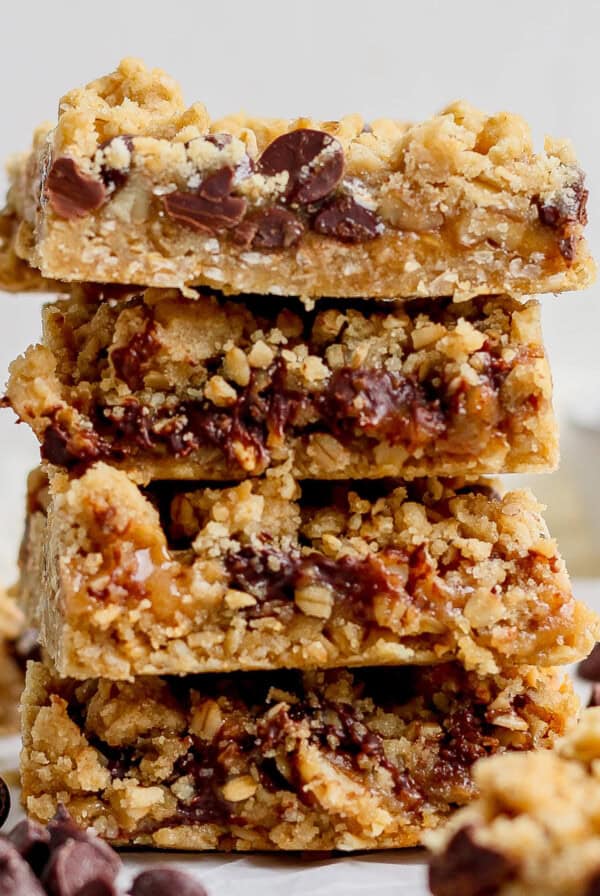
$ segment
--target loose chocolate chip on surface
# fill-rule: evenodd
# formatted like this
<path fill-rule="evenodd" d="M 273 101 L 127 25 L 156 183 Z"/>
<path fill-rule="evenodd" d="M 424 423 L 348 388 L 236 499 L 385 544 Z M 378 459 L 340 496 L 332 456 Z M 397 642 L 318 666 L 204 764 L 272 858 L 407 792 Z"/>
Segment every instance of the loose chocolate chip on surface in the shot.
<path fill-rule="evenodd" d="M 334 237 L 344 242 L 353 243 L 366 241 L 375 238 L 379 232 L 379 224 L 377 216 L 370 210 L 360 205 L 351 196 L 343 196 L 332 200 L 323 207 L 313 220 L 313 228 L 316 232 Z"/>
<path fill-rule="evenodd" d="M 50 849 L 53 853 L 69 841 L 75 841 L 85 843 L 95 850 L 99 862 L 103 863 L 112 873 L 115 878 L 121 867 L 121 860 L 115 851 L 104 841 L 99 838 L 93 831 L 78 826 L 71 818 L 64 806 L 60 805 L 54 818 L 48 823 L 47 828 L 50 838 Z"/>
<path fill-rule="evenodd" d="M 325 132 L 312 129 L 298 129 L 282 135 L 269 144 L 260 157 L 258 164 L 258 172 L 269 177 L 285 171 L 289 174 L 284 196 L 287 201 L 303 205 L 316 202 L 330 195 L 342 179 L 344 168 L 344 154 L 340 142 Z"/>
<path fill-rule="evenodd" d="M 72 158 L 65 156 L 57 158 L 53 163 L 47 177 L 45 188 L 50 205 L 56 214 L 68 220 L 84 216 L 101 207 L 106 198 L 107 191 L 103 182 L 83 173 Z"/>
<path fill-rule="evenodd" d="M 510 859 L 493 849 L 481 845 L 476 842 L 471 827 L 464 827 L 457 831 L 442 854 L 434 856 L 430 861 L 429 876 L 429 886 L 433 896 L 492 896 L 515 874 L 515 865 Z"/>
<path fill-rule="evenodd" d="M 600 643 L 597 643 L 587 658 L 580 662 L 578 669 L 578 674 L 584 679 L 592 681 L 600 682 Z"/>
<path fill-rule="evenodd" d="M 26 861 L 23 859 L 13 844 L 8 839 L 1 837 L 0 842 L 0 895 L 5 896 L 45 896 L 44 890 Z"/>
<path fill-rule="evenodd" d="M 235 173 L 233 168 L 226 166 L 205 178 L 196 191 L 176 191 L 163 196 L 163 203 L 166 213 L 173 219 L 186 224 L 196 230 L 210 232 L 231 228 L 240 223 L 245 213 L 247 204 L 245 199 L 231 194 Z"/>
<path fill-rule="evenodd" d="M 296 244 L 304 232 L 304 225 L 300 219 L 288 209 L 273 207 L 253 215 L 242 222 L 234 235 L 234 239 L 238 242 L 242 242 L 255 248 L 269 249 L 288 248 Z"/>
<path fill-rule="evenodd" d="M 11 806 L 11 802 L 9 789 L 5 781 L 0 777 L 0 828 L 4 825 L 10 811 Z"/>
<path fill-rule="evenodd" d="M 176 896 L 206 896 L 206 892 L 203 886 L 189 874 L 176 869 L 166 867 L 145 871 L 138 875 L 133 882 L 129 891 L 130 896 Z"/>
<path fill-rule="evenodd" d="M 15 826 L 8 834 L 8 838 L 13 844 L 23 858 L 28 862 L 35 874 L 39 876 L 48 860 L 50 853 L 50 836 L 46 828 L 37 822 L 29 819 L 24 819 Z"/>
<path fill-rule="evenodd" d="M 89 896 L 100 896 L 100 894 L 116 894 L 114 883 L 117 873 L 113 860 L 95 843 L 77 839 L 69 839 L 53 852 L 49 862 L 44 871 L 43 879 L 47 892 L 53 896 L 81 896 L 85 893 Z"/>

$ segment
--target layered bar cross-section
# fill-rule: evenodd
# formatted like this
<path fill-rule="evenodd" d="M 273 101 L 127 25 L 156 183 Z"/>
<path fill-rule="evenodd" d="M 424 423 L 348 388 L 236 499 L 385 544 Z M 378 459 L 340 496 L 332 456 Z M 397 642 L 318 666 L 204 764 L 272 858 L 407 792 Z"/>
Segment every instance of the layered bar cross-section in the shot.
<path fill-rule="evenodd" d="M 417 125 L 383 118 L 368 125 L 357 114 L 329 122 L 256 118 L 240 115 L 212 122 L 201 103 L 186 109 L 178 87 L 163 71 L 146 69 L 139 61 L 125 59 L 115 72 L 63 97 L 56 128 L 38 130 L 31 153 L 13 162 L 3 231 L 13 235 L 4 241 L 8 261 L 0 262 L 5 287 L 22 287 L 14 251 L 49 278 L 68 281 L 132 283 L 163 287 L 207 285 L 229 292 L 290 295 L 393 298 L 450 295 L 462 298 L 484 293 L 531 294 L 581 288 L 591 283 L 595 269 L 583 237 L 587 191 L 573 149 L 567 141 L 547 139 L 543 151 L 535 152 L 528 126 L 519 116 L 503 113 L 488 115 L 462 102 Z"/>
<path fill-rule="evenodd" d="M 60 678 L 40 664 L 30 664 L 23 708 L 24 746 L 21 763 L 24 804 L 29 815 L 45 823 L 62 802 L 76 822 L 93 828 L 113 843 L 183 849 L 278 850 L 364 849 L 412 846 L 475 795 L 470 770 L 475 759 L 504 751 L 548 747 L 571 726 L 578 704 L 569 683 L 554 670 L 521 669 L 483 678 L 455 664 L 434 667 L 265 673 L 179 678 L 139 678 L 130 684 L 94 679 L 83 682 Z"/>
<path fill-rule="evenodd" d="M 484 297 L 458 304 L 447 299 L 434 302 L 323 304 L 308 312 L 299 301 L 270 301 L 256 296 L 234 299 L 200 294 L 188 299 L 176 291 L 131 292 L 87 287 L 45 308 L 44 341 L 13 362 L 6 400 L 38 436 L 44 460 L 79 471 L 97 459 L 125 469 L 139 482 L 161 479 L 240 479 L 284 462 L 299 479 L 374 478 L 549 470 L 555 466 L 558 453 L 550 373 L 542 342 L 538 302 L 521 303 L 506 297 Z"/>
<path fill-rule="evenodd" d="M 42 641 L 60 674 L 86 679 L 92 674 L 119 680 L 137 675 L 198 673 L 229 670 L 435 663 L 459 657 L 467 667 L 493 673 L 504 666 L 531 663 L 550 666 L 586 656 L 598 635 L 598 617 L 573 598 L 565 567 L 532 495 L 524 491 L 496 494 L 488 482 L 421 480 L 410 483 L 296 483 L 291 477 L 272 476 L 218 489 L 188 484 L 161 483 L 143 491 L 121 472 L 99 463 L 77 480 L 58 473 L 52 477 L 50 497 L 40 473 L 32 477 L 27 530 L 22 551 L 21 597 L 32 624 L 40 625 Z"/>

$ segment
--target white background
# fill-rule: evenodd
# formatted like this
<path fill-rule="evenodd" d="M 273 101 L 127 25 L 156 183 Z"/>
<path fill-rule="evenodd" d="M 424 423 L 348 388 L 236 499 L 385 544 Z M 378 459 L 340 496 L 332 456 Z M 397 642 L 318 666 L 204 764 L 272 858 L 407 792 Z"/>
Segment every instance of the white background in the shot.
<path fill-rule="evenodd" d="M 539 147 L 545 133 L 572 137 L 590 181 L 590 244 L 599 257 L 600 123 L 597 98 L 600 81 L 600 1 L 592 0 L 430 0 L 334 0 L 270 0 L 194 2 L 143 0 L 103 0 L 99 3 L 24 0 L 3 3 L 0 63 L 1 116 L 0 157 L 26 147 L 35 124 L 54 117 L 59 95 L 113 68 L 122 55 L 138 55 L 151 65 L 162 66 L 181 81 L 188 101 L 203 100 L 214 116 L 244 108 L 257 114 L 333 118 L 357 110 L 367 118 L 382 116 L 416 119 L 428 116 L 456 98 L 465 98 L 491 112 L 507 109 L 522 114 L 531 124 Z M 587 411 L 600 385 L 600 306 L 597 288 L 582 295 L 544 298 L 545 325 L 564 421 Z M 599 520 L 600 488 L 590 477 L 600 442 L 570 426 L 566 428 L 563 470 L 552 477 L 540 477 L 534 486 L 550 502 L 549 517 L 575 572 L 599 571 L 600 522 L 594 534 L 587 525 Z M 403 892 L 418 896 L 422 871 L 411 863 L 400 869 L 396 857 L 304 871 L 282 859 L 277 864 L 288 892 Z M 5 411 L 0 416 L 0 574 L 10 578 L 19 534 L 25 471 L 35 463 L 36 451 L 32 436 Z M 234 863 L 223 876 L 221 860 L 205 860 L 200 870 L 213 893 L 248 894 L 256 889 L 263 896 L 282 891 L 282 878 L 259 857 Z M 34 297 L 0 297 L 0 380 L 4 381 L 8 362 L 36 338 L 39 328 L 39 300 Z"/>
<path fill-rule="evenodd" d="M 600 0 L 412 0 L 295 0 L 230 0 L 226 2 L 131 0 L 103 0 L 99 3 L 25 1 L 4 4 L 2 21 L 0 158 L 27 146 L 35 123 L 54 118 L 60 94 L 112 69 L 123 55 L 139 55 L 150 65 L 163 67 L 181 81 L 188 101 L 204 100 L 213 116 L 245 108 L 258 114 L 331 118 L 357 110 L 367 118 L 384 115 L 412 119 L 425 117 L 457 98 L 465 98 L 491 112 L 505 109 L 522 114 L 531 124 L 539 147 L 545 134 L 572 137 L 590 182 L 591 245 L 599 256 L 600 240 L 596 197 L 600 192 L 600 116 L 596 105 L 600 78 Z M 563 417 L 586 411 L 600 381 L 600 306 L 597 288 L 580 295 L 549 296 L 544 299 L 545 328 Z M 600 539 L 600 482 L 594 490 L 583 476 L 585 464 L 578 441 L 574 448 L 567 432 L 562 475 L 537 480 L 536 489 L 549 506 L 549 518 L 575 573 L 600 572 L 596 539 Z M 24 472 L 35 462 L 36 448 L 25 427 L 14 428 L 8 411 L 0 414 L 0 469 L 5 465 L 0 502 L 0 524 L 8 534 L 0 543 L 0 570 L 10 570 L 20 523 Z M 36 338 L 39 327 L 38 300 L 34 297 L 8 297 L 0 299 L 0 382 L 10 360 Z"/>

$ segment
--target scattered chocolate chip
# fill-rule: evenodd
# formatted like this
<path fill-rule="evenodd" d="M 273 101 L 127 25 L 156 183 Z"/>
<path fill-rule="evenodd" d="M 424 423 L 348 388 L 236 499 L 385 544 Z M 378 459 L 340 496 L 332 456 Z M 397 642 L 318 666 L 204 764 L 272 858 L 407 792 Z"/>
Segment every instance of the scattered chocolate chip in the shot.
<path fill-rule="evenodd" d="M 578 670 L 579 676 L 587 680 L 598 682 L 600 682 L 600 642 L 596 644 L 588 657 L 579 663 Z"/>
<path fill-rule="evenodd" d="M 45 896 L 44 890 L 28 864 L 21 856 L 15 847 L 8 839 L 0 837 L 0 895 L 5 896 Z"/>
<path fill-rule="evenodd" d="M 44 871 L 42 879 L 49 896 L 80 896 L 84 893 L 88 896 L 100 896 L 105 894 L 116 895 L 115 882 L 117 872 L 112 857 L 116 855 L 107 847 L 112 855 L 108 858 L 106 854 L 95 842 L 78 839 L 69 839 L 51 853 L 51 857 Z"/>
<path fill-rule="evenodd" d="M 258 172 L 269 177 L 285 171 L 289 175 L 284 195 L 287 202 L 305 205 L 319 201 L 330 195 L 339 183 L 343 175 L 344 167 L 344 154 L 340 142 L 325 132 L 312 129 L 298 129 L 277 137 L 263 152 L 258 163 Z"/>
<path fill-rule="evenodd" d="M 24 819 L 11 830 L 8 837 L 20 854 L 28 863 L 36 875 L 40 876 L 50 856 L 50 835 L 45 827 L 33 820 Z"/>
<path fill-rule="evenodd" d="M 242 221 L 233 233 L 233 238 L 237 243 L 255 248 L 266 249 L 289 248 L 298 242 L 304 231 L 304 225 L 300 218 L 290 211 L 280 207 L 272 207 L 251 216 Z"/>
<path fill-rule="evenodd" d="M 166 213 L 173 219 L 186 224 L 196 230 L 210 232 L 231 228 L 240 223 L 245 213 L 247 205 L 246 200 L 242 197 L 231 195 L 235 173 L 233 168 L 227 166 L 206 177 L 195 191 L 176 191 L 163 196 L 163 203 Z"/>
<path fill-rule="evenodd" d="M 433 896 L 493 896 L 514 874 L 516 870 L 514 862 L 496 850 L 481 845 L 476 842 L 470 827 L 460 829 L 451 839 L 442 854 L 434 856 L 430 861 L 429 874 L 429 886 Z"/>
<path fill-rule="evenodd" d="M 206 896 L 206 889 L 191 875 L 177 869 L 165 867 L 144 871 L 135 878 L 129 891 L 130 896 L 176 896 Z"/>
<path fill-rule="evenodd" d="M 9 814 L 11 806 L 11 801 L 9 789 L 5 781 L 0 777 L 0 827 L 3 826 Z"/>
<path fill-rule="evenodd" d="M 371 211 L 357 203 L 351 196 L 343 196 L 334 199 L 327 203 L 317 214 L 313 220 L 312 225 L 315 231 L 322 234 L 332 236 L 344 242 L 353 243 L 367 241 L 375 238 L 379 232 L 379 222 L 377 216 Z"/>
<path fill-rule="evenodd" d="M 589 701 L 587 705 L 589 707 L 596 707 L 600 706 L 600 683 L 594 683 L 591 690 Z"/>
<path fill-rule="evenodd" d="M 46 180 L 45 189 L 50 205 L 56 214 L 68 220 L 84 216 L 101 207 L 105 200 L 107 193 L 105 185 L 101 181 L 82 172 L 72 158 L 63 156 L 56 159 L 52 164 Z"/>
<path fill-rule="evenodd" d="M 600 896 L 600 870 L 597 870 L 590 879 L 587 886 L 584 896 Z"/>
<path fill-rule="evenodd" d="M 95 850 L 97 855 L 97 863 L 103 863 L 111 872 L 114 879 L 121 868 L 121 862 L 117 854 L 106 842 L 102 840 L 91 830 L 80 827 L 72 819 L 63 805 L 59 805 L 57 812 L 53 819 L 48 823 L 47 828 L 50 839 L 50 851 L 54 852 L 70 841 L 75 841 L 87 844 Z"/>

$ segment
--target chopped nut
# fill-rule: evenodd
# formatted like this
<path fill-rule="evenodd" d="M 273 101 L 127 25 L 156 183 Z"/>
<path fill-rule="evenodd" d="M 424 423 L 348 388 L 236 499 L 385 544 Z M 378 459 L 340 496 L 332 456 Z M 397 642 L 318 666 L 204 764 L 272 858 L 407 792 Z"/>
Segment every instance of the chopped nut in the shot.
<path fill-rule="evenodd" d="M 190 724 L 190 730 L 193 734 L 202 739 L 207 741 L 211 741 L 219 730 L 223 722 L 221 711 L 217 703 L 214 700 L 206 699 L 195 708 Z"/>
<path fill-rule="evenodd" d="M 230 802 L 240 802 L 253 796 L 257 789 L 257 784 L 250 775 L 242 775 L 231 779 L 226 783 L 222 789 L 223 797 Z"/>
<path fill-rule="evenodd" d="M 205 388 L 205 397 L 218 407 L 228 406 L 234 403 L 237 399 L 237 394 L 234 388 L 220 375 L 215 375 L 209 381 Z"/>
<path fill-rule="evenodd" d="M 225 602 L 230 609 L 239 609 L 255 605 L 257 603 L 256 599 L 246 592 L 230 589 L 226 592 L 224 599 Z"/>
<path fill-rule="evenodd" d="M 329 618 L 331 614 L 333 606 L 333 594 L 326 586 L 313 584 L 297 589 L 295 593 L 295 603 L 304 614 L 315 617 L 325 619 Z"/>
<path fill-rule="evenodd" d="M 245 353 L 238 347 L 234 346 L 227 351 L 224 360 L 223 368 L 225 376 L 243 388 L 248 385 L 250 378 L 250 367 Z"/>
<path fill-rule="evenodd" d="M 251 367 L 266 369 L 272 363 L 274 356 L 274 351 L 262 340 L 258 340 L 253 346 L 248 355 L 248 361 Z"/>

